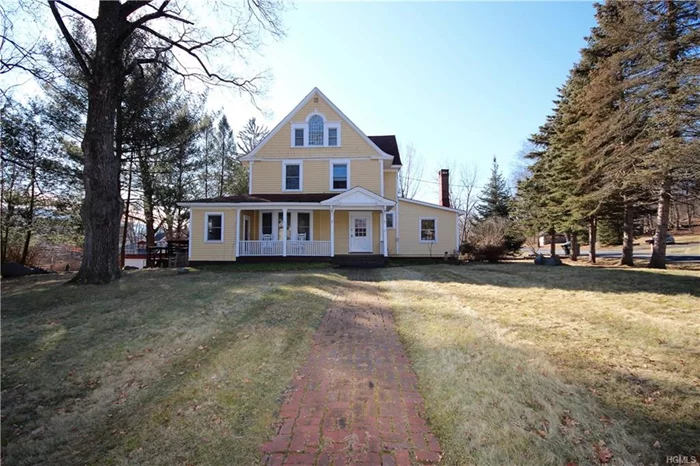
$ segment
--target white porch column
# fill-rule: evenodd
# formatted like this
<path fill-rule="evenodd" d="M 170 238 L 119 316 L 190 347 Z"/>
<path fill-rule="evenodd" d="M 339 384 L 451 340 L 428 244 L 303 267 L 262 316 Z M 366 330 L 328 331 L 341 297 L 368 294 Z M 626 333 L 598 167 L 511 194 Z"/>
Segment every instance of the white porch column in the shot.
<path fill-rule="evenodd" d="M 243 210 L 239 208 L 237 209 L 236 220 L 236 227 L 235 250 L 235 254 L 236 258 L 238 258 L 240 254 L 240 239 L 241 233 L 240 235 L 241 217 L 241 210 Z"/>
<path fill-rule="evenodd" d="M 332 206 L 330 209 L 330 246 L 331 250 L 330 253 L 331 257 L 334 257 L 334 236 L 335 238 L 334 231 L 334 209 Z"/>
<path fill-rule="evenodd" d="M 282 253 L 283 251 L 283 257 L 286 257 L 287 253 L 287 231 L 288 227 L 287 222 L 287 207 L 283 208 L 283 248 Z"/>
<path fill-rule="evenodd" d="M 381 213 L 382 231 L 382 241 L 383 249 L 382 253 L 386 258 L 388 255 L 387 233 L 386 222 L 386 211 L 384 208 Z"/>

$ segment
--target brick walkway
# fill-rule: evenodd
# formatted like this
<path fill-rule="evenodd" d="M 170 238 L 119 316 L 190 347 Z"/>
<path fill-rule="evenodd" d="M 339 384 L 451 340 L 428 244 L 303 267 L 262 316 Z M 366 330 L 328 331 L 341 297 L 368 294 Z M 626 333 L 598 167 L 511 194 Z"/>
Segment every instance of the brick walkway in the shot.
<path fill-rule="evenodd" d="M 404 465 L 434 463 L 440 460 L 441 450 L 436 437 L 429 432 L 424 418 L 423 399 L 417 391 L 417 379 L 398 339 L 392 315 L 374 283 L 367 281 L 350 281 L 333 302 L 315 336 L 313 348 L 305 365 L 295 375 L 294 384 L 281 407 L 279 428 L 276 436 L 262 447 L 264 464 L 269 465 L 361 465 Z M 350 272 L 356 279 L 371 279 L 374 270 Z"/>

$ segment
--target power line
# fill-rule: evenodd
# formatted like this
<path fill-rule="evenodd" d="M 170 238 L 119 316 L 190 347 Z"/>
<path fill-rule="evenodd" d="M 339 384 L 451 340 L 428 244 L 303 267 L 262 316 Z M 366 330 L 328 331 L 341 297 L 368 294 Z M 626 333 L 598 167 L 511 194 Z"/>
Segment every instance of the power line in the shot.
<path fill-rule="evenodd" d="M 474 189 L 482 189 L 488 185 L 474 185 L 470 187 L 465 185 L 450 183 L 450 186 L 455 187 L 459 187 L 467 189 L 473 188 Z M 409 177 L 404 177 L 409 180 L 420 182 L 434 184 L 439 185 L 440 183 L 439 181 L 427 180 Z"/>

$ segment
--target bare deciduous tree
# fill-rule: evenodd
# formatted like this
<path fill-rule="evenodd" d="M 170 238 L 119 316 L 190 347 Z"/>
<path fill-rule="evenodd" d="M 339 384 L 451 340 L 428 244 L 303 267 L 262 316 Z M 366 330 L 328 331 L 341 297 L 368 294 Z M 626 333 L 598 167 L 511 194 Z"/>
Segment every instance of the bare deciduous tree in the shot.
<path fill-rule="evenodd" d="M 423 173 L 423 161 L 416 151 L 414 145 L 409 143 L 403 147 L 401 151 L 402 167 L 398 174 L 399 192 L 399 196 L 403 198 L 412 199 L 416 196 L 419 188 Z"/>
<path fill-rule="evenodd" d="M 454 175 L 450 184 L 450 206 L 463 212 L 460 216 L 460 244 L 466 240 L 472 227 L 476 212 L 476 207 L 479 202 L 477 188 L 478 170 L 476 166 L 470 165 L 465 163 L 456 170 L 453 170 Z"/>
<path fill-rule="evenodd" d="M 252 96 L 260 92 L 260 75 L 249 77 L 236 76 L 229 64 L 226 68 L 214 66 L 213 59 L 216 53 L 224 53 L 233 58 L 258 45 L 261 31 L 281 35 L 279 14 L 280 4 L 265 0 L 250 0 L 244 3 L 231 22 L 224 19 L 225 10 L 233 11 L 233 7 L 217 4 L 206 6 L 216 11 L 219 23 L 231 28 L 223 33 L 211 32 L 216 28 L 169 0 L 133 0 L 124 2 L 100 1 L 94 18 L 80 3 L 73 4 L 64 0 L 48 0 L 50 11 L 88 86 L 88 108 L 85 134 L 83 140 L 85 197 L 82 209 L 85 236 L 82 266 L 74 280 L 79 283 L 107 283 L 120 277 L 118 242 L 122 203 L 120 192 L 120 158 L 115 155 L 115 118 L 126 76 L 148 65 L 158 64 L 169 69 L 184 79 L 193 78 L 207 84 L 229 85 Z M 70 31 L 78 22 L 92 27 L 90 41 L 82 41 Z"/>

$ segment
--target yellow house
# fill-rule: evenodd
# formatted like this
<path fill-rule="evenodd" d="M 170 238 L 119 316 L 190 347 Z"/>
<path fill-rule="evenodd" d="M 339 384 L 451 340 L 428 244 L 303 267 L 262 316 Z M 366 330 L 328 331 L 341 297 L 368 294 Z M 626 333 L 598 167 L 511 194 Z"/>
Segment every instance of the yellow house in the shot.
<path fill-rule="evenodd" d="M 285 258 L 308 258 L 360 265 L 385 262 L 387 257 L 441 257 L 458 249 L 459 238 L 458 221 L 459 211 L 448 206 L 446 170 L 441 171 L 441 205 L 401 198 L 398 194 L 398 174 L 401 169 L 401 160 L 395 136 L 367 136 L 318 89 L 314 88 L 269 134 L 253 151 L 241 158 L 249 172 L 249 194 L 202 199 L 179 203 L 190 210 L 189 263 L 222 262 Z"/>

